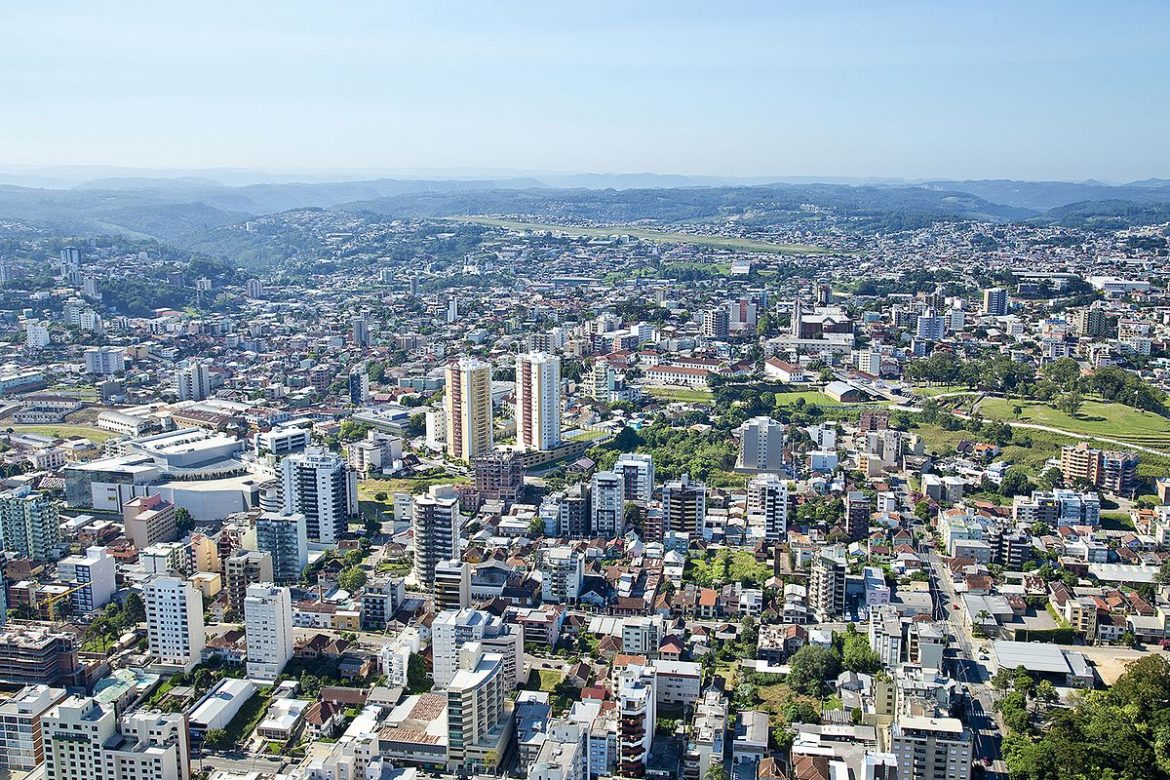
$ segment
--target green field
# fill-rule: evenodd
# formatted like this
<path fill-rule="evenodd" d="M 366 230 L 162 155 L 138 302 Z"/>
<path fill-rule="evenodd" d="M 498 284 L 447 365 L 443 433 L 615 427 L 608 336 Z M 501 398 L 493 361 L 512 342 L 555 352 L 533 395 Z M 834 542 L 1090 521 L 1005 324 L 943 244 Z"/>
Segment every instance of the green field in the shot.
<path fill-rule="evenodd" d="M 609 435 L 609 432 L 602 430 L 582 430 L 566 438 L 570 441 L 593 441 L 604 438 Z"/>
<path fill-rule="evenodd" d="M 1015 432 L 1016 440 L 1026 437 L 1030 442 L 1029 446 L 1012 443 L 1002 449 L 1001 459 L 1018 466 L 1036 476 L 1043 470 L 1045 462 L 1051 458 L 1058 458 L 1062 446 L 1076 443 L 1076 439 L 1043 431 L 1019 430 Z M 949 451 L 953 451 L 962 440 L 980 441 L 981 437 L 966 430 L 948 431 L 938 426 L 919 424 L 911 432 L 922 437 L 927 451 L 936 455 Z"/>
<path fill-rule="evenodd" d="M 787 392 L 777 392 L 775 396 L 777 406 L 786 406 L 796 404 L 798 400 L 803 399 L 806 404 L 814 404 L 822 408 L 829 407 L 845 406 L 822 392 L 815 390 Z"/>
<path fill-rule="evenodd" d="M 469 222 L 494 227 L 517 230 L 536 230 L 556 232 L 574 236 L 603 237 L 620 234 L 633 236 L 645 240 L 669 243 L 680 243 L 745 252 L 759 252 L 798 255 L 816 255 L 831 254 L 835 251 L 825 247 L 801 244 L 784 244 L 752 239 L 698 235 L 619 225 L 600 227 L 582 227 L 532 222 L 477 216 L 450 217 L 452 221 Z"/>
<path fill-rule="evenodd" d="M 63 439 L 67 439 L 71 437 L 86 437 L 97 445 L 117 436 L 114 433 L 90 426 L 63 424 L 46 424 L 42 425 L 30 424 L 14 424 L 5 427 L 17 433 L 31 433 Z"/>
<path fill-rule="evenodd" d="M 928 398 L 943 395 L 957 393 L 972 393 L 976 392 L 965 386 L 953 385 L 941 385 L 937 386 L 924 386 L 914 387 L 912 392 L 915 396 Z"/>
<path fill-rule="evenodd" d="M 709 402 L 714 398 L 710 390 L 679 387 L 648 387 L 644 389 L 648 395 L 661 400 L 691 403 L 704 403 Z"/>
<path fill-rule="evenodd" d="M 460 484 L 470 482 L 469 477 L 453 475 L 438 476 L 413 479 L 398 478 L 392 479 L 366 479 L 358 482 L 358 494 L 359 500 L 368 501 L 375 501 L 374 496 L 379 493 L 387 493 L 388 500 L 392 500 L 393 494 L 397 492 L 416 494 L 426 492 L 432 485 L 453 484 Z"/>
<path fill-rule="evenodd" d="M 997 398 L 984 398 L 977 407 L 986 419 L 1016 420 L 1013 409 L 1016 405 L 1023 409 L 1017 421 L 1027 423 L 1048 426 L 1090 436 L 1102 436 L 1148 447 L 1170 449 L 1170 420 L 1157 414 L 1136 409 L 1116 403 L 1085 400 L 1075 418 L 1044 403 Z"/>

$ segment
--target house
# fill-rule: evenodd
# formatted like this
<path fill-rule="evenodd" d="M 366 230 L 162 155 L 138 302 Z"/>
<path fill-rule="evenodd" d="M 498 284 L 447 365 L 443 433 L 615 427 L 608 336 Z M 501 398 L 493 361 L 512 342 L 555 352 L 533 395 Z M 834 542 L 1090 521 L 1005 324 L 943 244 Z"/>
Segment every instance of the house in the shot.
<path fill-rule="evenodd" d="M 345 721 L 345 708 L 339 704 L 326 701 L 318 701 L 311 704 L 304 714 L 305 735 L 313 739 L 332 738 Z"/>
<path fill-rule="evenodd" d="M 780 380 L 785 383 L 802 383 L 810 381 L 810 377 L 803 367 L 797 364 L 789 363 L 773 357 L 764 360 L 764 372 L 766 377 Z"/>

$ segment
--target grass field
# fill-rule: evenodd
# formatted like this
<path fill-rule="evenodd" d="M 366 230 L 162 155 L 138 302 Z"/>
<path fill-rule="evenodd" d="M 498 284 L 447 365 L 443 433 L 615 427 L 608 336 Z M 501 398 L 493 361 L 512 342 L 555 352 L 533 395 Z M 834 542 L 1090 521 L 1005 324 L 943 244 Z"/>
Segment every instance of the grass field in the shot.
<path fill-rule="evenodd" d="M 566 438 L 570 441 L 594 441 L 606 437 L 610 433 L 602 430 L 581 430 Z"/>
<path fill-rule="evenodd" d="M 775 393 L 776 406 L 784 406 L 796 404 L 799 399 L 803 399 L 808 404 L 814 404 L 822 408 L 826 407 L 845 406 L 822 392 L 815 390 Z"/>
<path fill-rule="evenodd" d="M 1047 426 L 1091 436 L 1102 436 L 1149 447 L 1170 449 L 1170 420 L 1157 414 L 1136 409 L 1116 403 L 1086 400 L 1075 417 L 1042 403 L 996 398 L 984 398 L 977 407 L 986 419 L 1016 420 L 1012 409 L 1018 405 L 1022 411 L 1017 421 Z"/>
<path fill-rule="evenodd" d="M 14 424 L 5 427 L 10 428 L 17 433 L 32 433 L 64 439 L 72 437 L 85 437 L 98 444 L 115 437 L 114 433 L 93 427 L 80 425 L 60 424 Z"/>
<path fill-rule="evenodd" d="M 570 236 L 605 237 L 617 234 L 633 236 L 645 240 L 669 243 L 681 243 L 746 252 L 759 252 L 798 255 L 815 255 L 832 254 L 833 250 L 819 246 L 800 244 L 784 244 L 743 238 L 697 235 L 677 232 L 663 231 L 620 225 L 601 227 L 581 227 L 476 216 L 451 217 L 451 221 L 470 222 L 495 227 L 517 230 L 538 230 L 563 233 Z"/>
<path fill-rule="evenodd" d="M 698 403 L 710 402 L 714 397 L 710 390 L 679 387 L 648 387 L 644 390 L 654 398 L 673 402 Z"/>
<path fill-rule="evenodd" d="M 397 478 L 393 479 L 369 479 L 358 481 L 358 494 L 359 500 L 375 501 L 374 496 L 380 493 L 385 493 L 390 501 L 395 492 L 404 492 L 412 494 L 423 493 L 433 485 L 448 484 L 460 484 L 470 482 L 468 477 L 452 475 L 437 476 L 414 479 Z"/>
<path fill-rule="evenodd" d="M 557 686 L 564 677 L 558 671 L 545 669 L 532 669 L 529 674 L 528 680 L 523 687 L 526 690 L 538 690 L 544 692 L 551 693 L 556 691 Z"/>

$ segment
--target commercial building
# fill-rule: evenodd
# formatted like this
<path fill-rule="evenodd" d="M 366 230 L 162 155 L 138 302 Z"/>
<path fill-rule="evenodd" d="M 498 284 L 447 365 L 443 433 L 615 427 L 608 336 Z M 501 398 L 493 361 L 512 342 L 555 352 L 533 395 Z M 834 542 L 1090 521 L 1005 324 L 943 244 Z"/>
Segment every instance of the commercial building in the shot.
<path fill-rule="evenodd" d="M 518 445 L 524 448 L 544 451 L 557 447 L 560 443 L 561 403 L 561 366 L 559 357 L 542 352 L 518 354 L 516 364 L 516 440 Z"/>
<path fill-rule="evenodd" d="M 774 474 L 762 474 L 754 477 L 749 481 L 747 492 L 747 510 L 749 523 L 760 523 L 763 527 L 765 540 L 771 542 L 779 541 L 787 537 L 789 496 L 787 483 Z"/>
<path fill-rule="evenodd" d="M 125 536 L 140 550 L 160 542 L 170 542 L 178 538 L 177 507 L 172 503 L 165 501 L 160 494 L 149 494 L 135 497 L 124 503 L 122 509 Z"/>
<path fill-rule="evenodd" d="M 73 696 L 54 706 L 42 719 L 46 780 L 190 780 L 190 756 L 187 723 L 184 715 L 141 711 L 122 717 L 120 724 L 112 706 L 100 704 L 93 698 Z"/>
<path fill-rule="evenodd" d="M 434 585 L 436 567 L 442 561 L 460 558 L 460 536 L 461 518 L 458 500 L 450 486 L 432 486 L 426 495 L 414 498 L 412 522 L 414 552 L 413 577 L 420 587 L 428 588 Z"/>
<path fill-rule="evenodd" d="M 162 575 L 155 575 L 147 579 L 143 588 L 149 648 L 159 667 L 163 669 L 188 672 L 200 662 L 205 642 L 202 595 L 192 584 L 183 579 Z"/>
<path fill-rule="evenodd" d="M 736 468 L 744 471 L 777 472 L 783 469 L 784 427 L 778 422 L 766 416 L 759 416 L 745 422 L 741 429 L 741 443 Z"/>
<path fill-rule="evenodd" d="M 289 455 L 281 461 L 281 469 L 284 512 L 304 514 L 308 539 L 321 544 L 334 545 L 345 535 L 349 518 L 357 513 L 356 475 L 341 457 L 324 449 L 311 447 L 300 453 Z"/>
<path fill-rule="evenodd" d="M 307 523 L 305 516 L 300 512 L 288 514 L 272 512 L 263 512 L 256 518 L 255 525 L 256 546 L 258 551 L 267 552 L 271 557 L 273 583 L 280 585 L 289 585 L 298 582 L 308 562 L 308 546 Z"/>
<path fill-rule="evenodd" d="M 244 602 L 244 622 L 247 645 L 246 670 L 249 678 L 268 682 L 275 681 L 288 661 L 293 657 L 294 645 L 291 599 L 289 589 L 268 584 L 248 585 Z"/>
<path fill-rule="evenodd" d="M 44 714 L 66 698 L 66 690 L 39 684 L 26 686 L 10 698 L 0 703 L 0 772 L 22 772 L 34 770 L 44 762 L 44 750 L 41 719 Z"/>
<path fill-rule="evenodd" d="M 48 560 L 54 557 L 60 544 L 60 522 L 57 504 L 45 494 L 33 491 L 27 486 L 0 493 L 0 536 L 3 542 L 3 549 L 18 556 L 35 560 Z"/>
<path fill-rule="evenodd" d="M 451 458 L 468 462 L 491 451 L 493 447 L 493 412 L 491 392 L 491 364 L 470 358 L 463 358 L 446 367 L 446 393 L 444 397 L 446 424 L 447 452 Z"/>

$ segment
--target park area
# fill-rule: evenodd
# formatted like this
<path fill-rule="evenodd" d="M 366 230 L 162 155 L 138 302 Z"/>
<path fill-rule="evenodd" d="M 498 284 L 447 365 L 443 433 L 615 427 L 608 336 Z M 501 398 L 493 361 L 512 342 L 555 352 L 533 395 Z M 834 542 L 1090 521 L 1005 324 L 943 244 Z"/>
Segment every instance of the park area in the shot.
<path fill-rule="evenodd" d="M 1092 400 L 1084 400 L 1074 416 L 1045 403 L 1020 400 L 987 397 L 977 405 L 977 410 L 987 419 L 1011 421 L 1047 426 L 1089 436 L 1101 436 L 1153 448 L 1170 450 L 1170 420 L 1155 413 L 1137 409 L 1117 403 Z"/>

